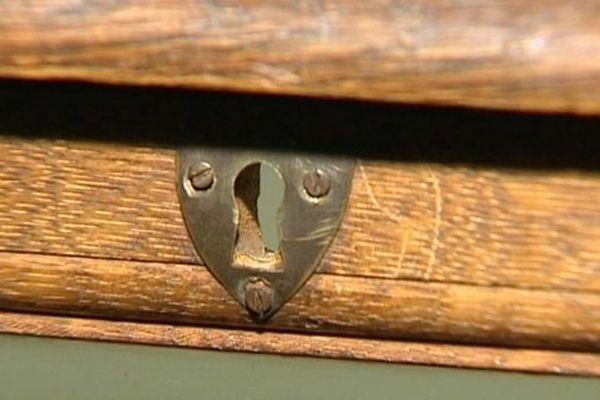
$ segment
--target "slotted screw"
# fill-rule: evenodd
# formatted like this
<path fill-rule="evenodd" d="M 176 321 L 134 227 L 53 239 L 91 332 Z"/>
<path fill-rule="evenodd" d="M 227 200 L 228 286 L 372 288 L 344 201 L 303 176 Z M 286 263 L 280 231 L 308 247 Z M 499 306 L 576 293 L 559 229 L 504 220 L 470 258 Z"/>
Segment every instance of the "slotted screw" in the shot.
<path fill-rule="evenodd" d="M 273 290 L 267 283 L 260 279 L 248 281 L 245 287 L 245 302 L 246 306 L 251 313 L 260 318 L 264 317 L 267 312 L 272 308 L 273 298 Z"/>
<path fill-rule="evenodd" d="M 328 173 L 321 169 L 315 169 L 305 174 L 303 181 L 303 185 L 308 195 L 314 198 L 321 198 L 327 195 L 331 189 L 331 179 Z"/>
<path fill-rule="evenodd" d="M 198 191 L 204 191 L 209 189 L 213 186 L 215 179 L 215 172 L 212 166 L 207 162 L 202 161 L 192 165 L 188 172 L 188 178 L 193 188 Z"/>

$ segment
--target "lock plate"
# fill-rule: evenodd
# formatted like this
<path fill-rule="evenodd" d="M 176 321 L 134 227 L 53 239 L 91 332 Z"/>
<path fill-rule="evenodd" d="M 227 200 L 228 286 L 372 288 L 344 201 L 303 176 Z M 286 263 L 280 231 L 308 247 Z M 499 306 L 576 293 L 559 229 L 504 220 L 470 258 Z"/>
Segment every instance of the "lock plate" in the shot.
<path fill-rule="evenodd" d="M 266 320 L 279 310 L 306 281 L 316 268 L 336 234 L 344 213 L 351 184 L 355 161 L 349 158 L 246 150 L 228 150 L 215 148 L 188 147 L 179 149 L 177 167 L 177 187 L 184 219 L 196 250 L 212 273 L 234 298 L 257 320 Z M 252 204 L 245 204 L 238 194 L 258 193 L 258 169 L 254 166 L 265 163 L 275 170 L 284 183 L 283 201 L 277 216 L 280 244 L 277 251 L 266 250 L 257 229 L 245 229 L 252 224 Z"/>

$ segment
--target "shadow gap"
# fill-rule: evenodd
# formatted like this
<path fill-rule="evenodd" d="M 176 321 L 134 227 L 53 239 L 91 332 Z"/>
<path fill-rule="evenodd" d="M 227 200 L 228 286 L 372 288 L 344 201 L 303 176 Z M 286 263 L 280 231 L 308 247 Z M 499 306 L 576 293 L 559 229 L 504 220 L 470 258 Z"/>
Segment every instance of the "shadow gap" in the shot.
<path fill-rule="evenodd" d="M 152 87 L 115 86 L 74 82 L 38 82 L 15 80 L 0 80 L 0 134 L 24 137 L 97 141 L 173 148 L 189 145 L 212 146 L 342 155 L 366 159 L 534 169 L 575 169 L 596 171 L 600 169 L 600 117 L 584 117 L 565 114 L 542 114 L 479 110 L 457 107 L 418 106 L 360 101 L 319 99 L 287 96 L 247 94 Z"/>

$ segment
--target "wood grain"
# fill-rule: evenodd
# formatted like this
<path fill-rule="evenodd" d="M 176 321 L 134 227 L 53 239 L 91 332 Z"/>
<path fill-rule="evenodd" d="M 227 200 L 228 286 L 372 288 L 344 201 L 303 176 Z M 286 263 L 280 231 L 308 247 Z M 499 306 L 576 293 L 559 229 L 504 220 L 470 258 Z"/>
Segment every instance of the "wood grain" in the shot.
<path fill-rule="evenodd" d="M 4 333 L 63 338 L 107 341 L 183 347 L 200 349 L 270 353 L 282 355 L 297 355 L 344 359 L 471 368 L 476 368 L 570 375 L 600 376 L 600 355 L 558 351 L 498 348 L 367 339 L 361 339 L 280 333 L 259 332 L 158 324 L 137 323 L 19 314 L 0 312 L 0 332 Z"/>
<path fill-rule="evenodd" d="M 402 2 L 390 0 L 375 0 L 359 3 L 342 0 L 316 1 L 254 1 L 204 2 L 184 0 L 147 2 L 136 0 L 113 2 L 54 0 L 20 1 L 0 3 L 0 76 L 39 79 L 73 79 L 123 84 L 176 86 L 269 93 L 372 99 L 387 101 L 588 114 L 600 114 L 600 91 L 591 89 L 600 85 L 600 12 L 596 0 L 538 0 L 534 1 L 502 0 L 448 2 L 441 0 Z"/>
<path fill-rule="evenodd" d="M 600 295 L 594 294 L 483 287 L 382 279 L 369 279 L 319 274 L 313 275 L 304 288 L 267 323 L 258 325 L 249 318 L 243 308 L 232 299 L 204 267 L 188 265 L 124 261 L 9 253 L 0 253 L 0 308 L 5 310 L 74 315 L 115 319 L 281 331 L 294 331 L 347 336 L 418 340 L 584 350 L 600 351 Z"/>
<path fill-rule="evenodd" d="M 347 213 L 338 236 L 319 270 L 326 274 L 500 287 L 598 293 L 600 289 L 600 188 L 598 174 L 573 171 L 481 168 L 421 163 L 362 162 L 357 166 Z M 0 141 L 0 189 L 4 196 L 0 204 L 0 251 L 8 251 L 187 264 L 201 264 L 188 237 L 181 215 L 175 189 L 175 152 L 171 150 L 70 141 L 33 140 L 3 137 Z"/>

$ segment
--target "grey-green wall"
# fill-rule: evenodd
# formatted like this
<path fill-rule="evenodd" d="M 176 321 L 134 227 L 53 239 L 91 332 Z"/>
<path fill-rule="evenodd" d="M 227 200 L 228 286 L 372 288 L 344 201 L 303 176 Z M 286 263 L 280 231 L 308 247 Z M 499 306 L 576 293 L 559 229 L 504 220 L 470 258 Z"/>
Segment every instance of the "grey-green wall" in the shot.
<path fill-rule="evenodd" d="M 0 400 L 44 399 L 48 400 L 141 399 L 258 399 L 262 400 L 277 399 L 462 399 L 568 399 L 600 399 L 600 379 L 548 376 L 374 363 L 206 351 L 187 349 L 62 340 L 6 335 L 0 335 Z"/>

